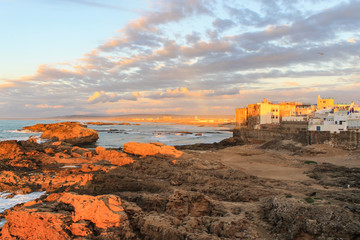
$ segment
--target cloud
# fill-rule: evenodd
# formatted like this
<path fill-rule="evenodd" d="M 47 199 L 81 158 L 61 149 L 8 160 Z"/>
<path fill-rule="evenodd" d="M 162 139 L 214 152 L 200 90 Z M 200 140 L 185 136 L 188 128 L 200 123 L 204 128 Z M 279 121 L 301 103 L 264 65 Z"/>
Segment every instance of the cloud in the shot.
<path fill-rule="evenodd" d="M 349 38 L 347 41 L 347 42 L 352 43 L 356 43 L 356 40 L 353 38 Z"/>
<path fill-rule="evenodd" d="M 183 97 L 190 94 L 188 93 L 190 93 L 188 89 L 184 87 L 180 87 L 180 88 L 171 89 L 167 89 L 164 91 L 157 91 L 150 94 L 146 95 L 147 98 L 155 99 L 170 98 L 174 98 Z"/>
<path fill-rule="evenodd" d="M 235 26 L 236 25 L 232 20 L 228 19 L 224 19 L 216 18 L 213 22 L 212 24 L 215 28 L 217 31 L 222 32 L 226 31 L 226 30 L 231 28 Z"/>
<path fill-rule="evenodd" d="M 48 107 L 67 106 L 62 108 L 52 108 L 59 115 L 63 113 L 114 113 L 120 108 L 123 113 L 129 112 L 153 111 L 177 109 L 182 112 L 200 111 L 204 113 L 223 110 L 232 113 L 230 108 L 246 102 L 250 103 L 264 97 L 289 100 L 295 96 L 307 101 L 312 101 L 314 92 L 331 92 L 329 81 L 333 90 L 337 86 L 352 86 L 351 91 L 345 93 L 347 98 L 357 98 L 354 76 L 359 70 L 357 58 L 358 46 L 356 40 L 359 36 L 352 33 L 360 31 L 359 20 L 360 4 L 356 1 L 334 1 L 325 9 L 305 6 L 308 1 L 273 1 L 259 0 L 245 6 L 241 2 L 208 0 L 183 0 L 167 1 L 153 1 L 154 10 L 145 12 L 119 30 L 114 36 L 74 61 L 60 64 L 42 64 L 33 75 L 15 79 L 0 80 L 0 95 L 1 111 L 19 112 L 35 115 L 39 113 L 47 114 L 48 108 L 40 108 L 35 106 L 45 106 L 44 98 Z M 80 4 L 90 4 L 90 1 L 75 1 Z M 344 41 L 344 36 L 354 36 L 347 41 Z"/>
<path fill-rule="evenodd" d="M 186 43 L 189 44 L 193 44 L 197 42 L 201 39 L 200 34 L 197 32 L 193 32 L 191 33 L 186 35 Z"/>
<path fill-rule="evenodd" d="M 59 0 L 65 2 L 70 2 L 87 6 L 96 7 L 97 7 L 114 10 L 127 11 L 135 12 L 135 11 L 130 9 L 113 5 L 106 4 L 94 2 L 95 1 L 79 0 Z"/>
<path fill-rule="evenodd" d="M 55 105 L 51 106 L 46 104 L 39 104 L 41 105 L 36 105 L 37 108 L 54 108 L 52 109 L 64 108 L 64 106 L 62 105 Z"/>
<path fill-rule="evenodd" d="M 161 32 L 160 31 L 158 26 L 173 22 L 177 22 L 188 17 L 201 14 L 212 14 L 210 8 L 211 0 L 178 0 L 168 1 L 164 0 L 158 2 L 159 11 L 148 12 L 145 16 L 143 16 L 138 19 L 131 22 L 122 29 L 118 30 L 121 34 L 119 38 L 111 39 L 99 47 L 100 50 L 107 51 L 111 51 L 117 48 L 124 47 L 129 47 L 133 45 L 142 46 L 149 46 L 153 47 L 158 46 L 158 42 L 162 40 L 154 34 Z"/>
<path fill-rule="evenodd" d="M 121 94 L 110 93 L 106 93 L 103 91 L 99 91 L 101 92 L 96 91 L 93 95 L 88 98 L 88 102 L 94 104 L 98 103 L 117 102 L 121 100 L 125 100 L 136 101 L 138 96 L 139 96 L 139 93 L 125 94 L 119 95 Z"/>
<path fill-rule="evenodd" d="M 64 105 L 56 105 L 40 104 L 36 104 L 38 105 L 32 104 L 25 104 L 24 106 L 27 108 L 31 109 L 35 108 L 44 109 L 59 109 L 64 108 Z"/>
<path fill-rule="evenodd" d="M 10 83 L 6 83 L 0 84 L 0 92 L 2 89 L 15 87 L 16 85 L 16 84 L 12 82 Z"/>
<path fill-rule="evenodd" d="M 299 83 L 297 82 L 284 82 L 285 85 L 295 86 L 299 86 Z"/>

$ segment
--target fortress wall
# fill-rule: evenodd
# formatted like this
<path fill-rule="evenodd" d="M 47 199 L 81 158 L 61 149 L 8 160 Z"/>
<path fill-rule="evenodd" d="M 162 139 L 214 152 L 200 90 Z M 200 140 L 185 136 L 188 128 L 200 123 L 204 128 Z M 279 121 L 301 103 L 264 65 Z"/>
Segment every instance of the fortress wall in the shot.
<path fill-rule="evenodd" d="M 305 145 L 318 144 L 328 143 L 334 146 L 349 149 L 355 149 L 360 148 L 360 132 L 349 131 L 345 131 L 338 133 L 332 133 L 325 131 L 307 131 L 301 130 L 294 132 L 294 130 L 289 131 L 285 129 L 260 129 L 262 130 L 243 128 L 235 128 L 233 131 L 233 136 L 242 138 L 247 141 L 251 143 L 259 143 L 268 141 L 273 140 L 293 140 L 301 143 Z"/>

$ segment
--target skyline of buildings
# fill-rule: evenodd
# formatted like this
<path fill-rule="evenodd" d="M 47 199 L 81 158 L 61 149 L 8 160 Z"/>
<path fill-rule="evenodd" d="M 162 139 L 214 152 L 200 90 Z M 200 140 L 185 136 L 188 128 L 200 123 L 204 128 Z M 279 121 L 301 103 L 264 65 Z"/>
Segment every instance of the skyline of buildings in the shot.
<path fill-rule="evenodd" d="M 304 104 L 300 102 L 281 102 L 276 104 L 271 102 L 266 99 L 259 103 L 249 104 L 245 107 L 236 109 L 235 112 L 236 126 L 245 126 L 252 129 L 263 129 L 271 126 L 273 127 L 284 122 L 292 122 L 303 123 L 308 131 L 325 131 L 336 132 L 350 130 L 359 130 L 360 120 L 360 106 L 353 102 L 345 104 L 343 103 L 335 103 L 333 98 L 322 98 L 318 94 L 317 103 L 315 104 Z"/>

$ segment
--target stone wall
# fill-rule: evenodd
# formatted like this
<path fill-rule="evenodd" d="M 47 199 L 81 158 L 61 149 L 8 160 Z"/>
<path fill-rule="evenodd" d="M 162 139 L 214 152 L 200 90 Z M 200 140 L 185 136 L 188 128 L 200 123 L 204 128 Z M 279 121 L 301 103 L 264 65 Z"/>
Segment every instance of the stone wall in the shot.
<path fill-rule="evenodd" d="M 251 143 L 257 143 L 264 142 L 272 140 L 288 140 L 286 139 L 293 140 L 299 142 L 303 144 L 307 144 L 307 136 L 306 131 L 291 132 L 289 131 L 278 129 L 257 129 L 239 128 L 235 128 L 233 131 L 233 136 L 235 137 L 239 137 Z"/>
<path fill-rule="evenodd" d="M 310 144 L 317 144 L 328 143 L 334 146 L 349 149 L 355 149 L 360 148 L 360 132 L 350 131 L 342 131 L 339 133 L 334 133 L 319 131 L 308 131 L 307 136 L 307 143 Z"/>
<path fill-rule="evenodd" d="M 312 131 L 300 130 L 295 132 L 293 129 L 291 131 L 284 129 L 261 129 L 261 130 L 245 128 L 235 128 L 233 131 L 233 137 L 239 137 L 248 142 L 253 143 L 259 143 L 268 141 L 273 140 L 293 140 L 301 143 L 305 145 L 318 144 L 328 143 L 334 146 L 349 149 L 355 149 L 360 148 L 360 132 L 348 131 L 343 131 L 339 133 L 332 133 L 325 131 Z"/>

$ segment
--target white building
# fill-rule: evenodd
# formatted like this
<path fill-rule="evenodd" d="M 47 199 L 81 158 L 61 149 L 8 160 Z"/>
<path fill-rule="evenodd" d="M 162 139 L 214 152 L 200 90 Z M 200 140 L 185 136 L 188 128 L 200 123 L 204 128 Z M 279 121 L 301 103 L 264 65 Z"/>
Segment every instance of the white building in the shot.
<path fill-rule="evenodd" d="M 285 122 L 301 122 L 308 121 L 308 116 L 284 116 L 283 118 L 282 116 L 282 121 Z"/>
<path fill-rule="evenodd" d="M 336 132 L 351 130 L 359 130 L 360 120 L 360 113 L 356 112 L 351 112 L 343 110 L 337 112 L 327 111 L 322 110 L 315 113 L 314 118 L 310 119 L 308 127 L 308 131 L 329 131 L 333 133 Z M 349 124 L 350 121 L 350 126 Z"/>
<path fill-rule="evenodd" d="M 349 117 L 347 122 L 348 130 L 355 130 L 359 131 L 360 129 L 360 113 L 351 113 Z"/>

